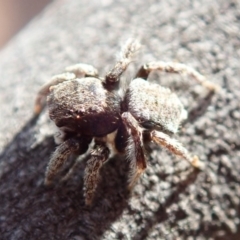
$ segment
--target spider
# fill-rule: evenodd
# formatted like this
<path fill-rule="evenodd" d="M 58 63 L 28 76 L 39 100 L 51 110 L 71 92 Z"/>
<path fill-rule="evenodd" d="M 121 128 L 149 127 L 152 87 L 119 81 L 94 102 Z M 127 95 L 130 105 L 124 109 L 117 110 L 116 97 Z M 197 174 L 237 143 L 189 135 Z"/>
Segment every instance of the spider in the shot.
<path fill-rule="evenodd" d="M 193 167 L 202 168 L 203 164 L 196 156 L 192 156 L 184 146 L 170 136 L 178 131 L 181 122 L 187 118 L 187 113 L 176 94 L 169 89 L 147 81 L 149 74 L 156 70 L 170 73 L 185 74 L 190 76 L 211 91 L 215 91 L 215 85 L 206 80 L 200 73 L 184 64 L 158 61 L 149 63 L 142 66 L 125 90 L 120 87 L 121 75 L 132 61 L 135 54 L 140 49 L 140 44 L 137 40 L 129 39 L 121 49 L 120 58 L 104 78 L 98 77 L 98 71 L 90 65 L 80 63 L 66 68 L 66 73 L 54 76 L 49 83 L 45 84 L 38 93 L 35 104 L 35 113 L 39 114 L 47 101 L 50 118 L 60 130 L 54 139 L 59 145 L 51 157 L 45 173 L 45 185 L 51 184 L 70 156 L 74 154 L 85 156 L 88 152 L 89 156 L 84 175 L 84 196 L 86 205 L 91 205 L 94 197 L 99 177 L 99 172 L 102 167 L 114 153 L 125 154 L 130 161 L 129 188 L 133 187 L 147 166 L 145 146 L 149 139 L 159 145 L 166 148 L 174 154 L 188 161 Z M 71 168 L 65 178 L 72 172 Z"/>

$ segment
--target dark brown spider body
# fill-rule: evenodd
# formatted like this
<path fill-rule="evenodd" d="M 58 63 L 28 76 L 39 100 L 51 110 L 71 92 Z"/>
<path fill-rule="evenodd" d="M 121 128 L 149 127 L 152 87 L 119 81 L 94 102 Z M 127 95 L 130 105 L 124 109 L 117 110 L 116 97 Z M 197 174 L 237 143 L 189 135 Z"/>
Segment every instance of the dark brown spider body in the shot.
<path fill-rule="evenodd" d="M 150 140 L 167 149 L 186 160 L 193 166 L 199 168 L 203 166 L 196 156 L 192 157 L 188 150 L 167 134 L 176 133 L 182 121 L 187 118 L 187 113 L 177 96 L 168 89 L 147 81 L 149 73 L 156 70 L 172 73 L 185 74 L 189 75 L 203 85 L 214 91 L 216 86 L 208 82 L 203 76 L 193 69 L 183 64 L 160 62 L 151 62 L 142 66 L 124 92 L 120 87 L 121 76 L 132 60 L 134 53 L 139 49 L 140 45 L 137 40 L 129 40 L 123 48 L 119 60 L 103 79 L 98 77 L 98 72 L 94 67 L 84 64 L 77 64 L 66 69 L 66 73 L 55 76 L 39 91 L 35 105 L 35 111 L 38 115 L 43 109 L 46 97 L 48 105 L 50 117 L 60 130 L 56 139 L 59 145 L 51 157 L 46 171 L 45 184 L 50 184 L 73 152 L 80 155 L 89 154 L 84 177 L 84 184 L 85 204 L 90 205 L 96 190 L 100 169 L 111 156 L 109 152 L 124 153 L 130 162 L 129 187 L 133 186 L 147 166 L 145 146 Z M 73 167 L 65 177 L 66 180 L 78 162 L 77 160 Z"/>

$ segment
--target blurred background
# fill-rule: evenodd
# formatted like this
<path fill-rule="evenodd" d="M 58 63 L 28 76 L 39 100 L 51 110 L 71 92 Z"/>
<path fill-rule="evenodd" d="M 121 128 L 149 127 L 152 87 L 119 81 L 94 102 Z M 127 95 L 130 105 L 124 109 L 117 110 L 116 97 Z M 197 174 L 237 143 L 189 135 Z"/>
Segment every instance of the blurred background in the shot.
<path fill-rule="evenodd" d="M 35 16 L 40 12 L 42 11 L 45 6 L 49 3 L 53 1 L 54 0 L 0 0 L 0 51 L 8 41 Z"/>

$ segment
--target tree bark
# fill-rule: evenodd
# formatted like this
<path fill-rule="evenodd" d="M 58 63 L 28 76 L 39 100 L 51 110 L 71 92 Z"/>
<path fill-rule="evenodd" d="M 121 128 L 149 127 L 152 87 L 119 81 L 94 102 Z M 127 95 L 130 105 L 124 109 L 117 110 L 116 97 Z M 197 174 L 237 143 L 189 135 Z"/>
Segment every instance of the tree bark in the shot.
<path fill-rule="evenodd" d="M 59 0 L 49 6 L 11 41 L 0 53 L 0 101 L 1 105 L 0 124 L 0 239 L 185 239 L 240 239 L 239 225 L 240 167 L 240 109 L 239 58 L 240 34 L 239 15 L 240 7 L 237 1 L 216 0 L 184 1 L 139 1 L 131 2 L 124 0 L 113 1 Z M 148 157 L 148 168 L 131 193 L 127 193 L 127 185 L 129 162 L 123 157 L 115 157 L 105 164 L 101 172 L 101 179 L 92 209 L 85 207 L 83 195 L 83 177 L 86 161 L 80 163 L 78 169 L 66 183 L 56 182 L 53 187 L 46 188 L 43 183 L 45 170 L 51 154 L 54 150 L 53 129 L 46 110 L 38 117 L 33 116 L 33 105 L 38 89 L 54 75 L 62 72 L 66 66 L 79 62 L 91 64 L 97 68 L 102 76 L 111 68 L 122 43 L 130 37 L 138 38 L 144 47 L 123 78 L 131 79 L 142 64 L 154 60 L 182 62 L 198 70 L 214 83 L 222 87 L 221 91 L 213 96 L 189 78 L 172 75 L 153 74 L 151 78 L 160 84 L 169 87 L 178 94 L 189 112 L 189 117 L 175 137 L 190 151 L 207 164 L 205 170 L 200 172 L 193 170 L 187 163 L 155 145 L 150 145 L 151 150 Z"/>

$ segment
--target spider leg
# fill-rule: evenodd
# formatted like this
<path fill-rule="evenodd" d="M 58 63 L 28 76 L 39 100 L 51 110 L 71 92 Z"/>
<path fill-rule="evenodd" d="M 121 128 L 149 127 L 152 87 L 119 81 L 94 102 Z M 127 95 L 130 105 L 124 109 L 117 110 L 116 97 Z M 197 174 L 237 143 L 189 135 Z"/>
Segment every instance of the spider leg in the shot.
<path fill-rule="evenodd" d="M 66 68 L 65 69 L 66 72 L 70 72 L 75 74 L 77 78 L 84 77 L 98 77 L 98 70 L 92 66 L 87 64 L 79 63 L 74 65 L 69 66 Z"/>
<path fill-rule="evenodd" d="M 214 84 L 209 81 L 202 75 L 197 71 L 191 67 L 188 66 L 184 64 L 172 62 L 169 62 L 157 61 L 155 62 L 151 62 L 146 64 L 141 67 L 136 75 L 136 78 L 140 78 L 147 79 L 149 75 L 151 72 L 156 70 L 169 73 L 175 73 L 184 75 L 188 75 L 194 79 L 200 84 L 207 88 L 211 91 L 214 92 L 218 90 L 218 86 Z"/>
<path fill-rule="evenodd" d="M 182 146 L 178 141 L 174 139 L 169 137 L 168 135 L 164 133 L 159 131 L 153 130 L 151 133 L 151 139 L 158 144 L 163 147 L 167 148 L 168 150 L 176 155 L 181 157 L 186 160 L 194 167 L 199 169 L 203 169 L 204 167 L 204 163 L 201 162 L 197 156 L 191 156 L 187 149 Z"/>
<path fill-rule="evenodd" d="M 141 45 L 140 44 L 137 40 L 129 39 L 123 47 L 122 47 L 119 60 L 117 62 L 113 68 L 108 72 L 105 78 L 105 80 L 106 88 L 111 89 L 118 87 L 120 77 L 125 70 L 126 70 L 127 66 L 131 63 L 135 53 L 138 51 Z"/>
<path fill-rule="evenodd" d="M 70 155 L 74 152 L 78 151 L 80 147 L 80 145 L 79 140 L 78 140 L 74 138 L 70 138 L 62 143 L 63 144 L 59 145 L 53 154 L 49 162 L 48 166 L 46 170 L 45 177 L 45 185 L 50 185 L 52 181 L 57 174 L 61 168 L 65 163 Z"/>
<path fill-rule="evenodd" d="M 104 142 L 96 142 L 91 153 L 90 152 L 91 158 L 87 161 L 87 165 L 85 170 L 84 179 L 84 186 L 85 204 L 89 206 L 92 202 L 93 198 L 99 179 L 99 171 L 100 169 L 103 165 L 109 158 L 109 154 L 110 152 L 108 148 L 105 144 Z"/>
<path fill-rule="evenodd" d="M 130 137 L 129 137 L 127 149 L 128 153 L 128 157 L 131 162 L 130 166 L 131 168 L 131 174 L 129 180 L 129 189 L 130 189 L 134 186 L 136 182 L 147 167 L 146 159 L 145 158 L 143 142 L 142 130 L 139 126 L 137 120 L 128 112 L 126 112 L 122 114 L 122 118 L 125 125 L 127 129 L 130 133 Z"/>
<path fill-rule="evenodd" d="M 89 151 L 87 151 L 87 152 L 78 157 L 75 162 L 71 167 L 66 174 L 61 180 L 63 182 L 67 181 L 73 174 L 77 168 L 78 165 L 89 155 Z"/>

